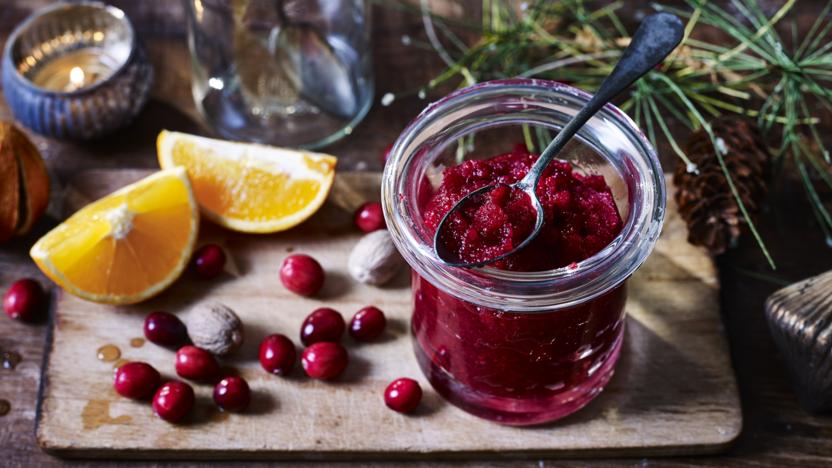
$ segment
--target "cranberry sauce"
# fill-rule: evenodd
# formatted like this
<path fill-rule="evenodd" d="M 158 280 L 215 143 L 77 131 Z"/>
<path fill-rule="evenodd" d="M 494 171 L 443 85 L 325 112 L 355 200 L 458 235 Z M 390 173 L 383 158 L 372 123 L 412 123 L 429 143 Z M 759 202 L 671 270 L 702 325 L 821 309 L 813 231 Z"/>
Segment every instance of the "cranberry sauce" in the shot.
<path fill-rule="evenodd" d="M 536 191 L 544 210 L 545 222 L 542 231 L 529 247 L 493 265 L 498 268 L 517 271 L 540 271 L 561 267 L 588 258 L 606 246 L 621 230 L 622 222 L 609 187 L 602 176 L 592 175 L 586 176 L 576 173 L 567 161 L 555 160 L 550 163 L 539 183 Z M 467 204 L 453 216 L 444 241 L 463 261 L 476 262 L 493 258 L 508 251 L 528 237 L 535 223 L 535 214 L 528 197 L 523 192 L 499 186 L 486 195 L 482 202 Z M 538 157 L 520 145 L 514 151 L 485 160 L 471 160 L 444 170 L 442 183 L 425 208 L 425 225 L 431 232 L 435 232 L 444 215 L 464 196 L 481 187 L 497 183 L 510 184 L 520 180 L 529 170 Z"/>
<path fill-rule="evenodd" d="M 611 376 L 621 343 L 626 288 L 622 285 L 599 297 L 574 307 L 533 314 L 487 309 L 445 293 L 414 273 L 413 280 L 414 312 L 412 323 L 417 357 L 423 370 L 439 393 L 469 412 L 507 424 L 525 425 L 552 421 L 578 410 L 598 394 Z M 600 251 L 619 233 L 623 224 L 609 188 L 601 176 L 577 174 L 565 161 L 553 161 L 537 188 L 545 212 L 544 230 L 527 248 L 495 264 L 497 268 L 518 271 L 540 271 L 566 266 L 585 259 Z M 459 257 L 471 262 L 489 258 L 512 248 L 512 244 L 524 240 L 534 221 L 534 215 L 527 201 L 502 193 L 493 193 L 489 199 L 455 218 L 447 243 L 458 247 Z M 444 171 L 442 184 L 425 206 L 425 225 L 434 232 L 442 217 L 456 202 L 472 190 L 496 182 L 511 183 L 523 177 L 537 157 L 519 147 L 512 152 L 484 160 L 468 161 Z"/>
<path fill-rule="evenodd" d="M 437 391 L 450 401 L 471 413 L 507 424 L 521 425 L 542 423 L 563 417 L 581 408 L 600 392 L 611 376 L 620 345 L 623 329 L 623 310 L 626 297 L 625 287 L 621 286 L 602 296 L 577 307 L 540 314 L 518 314 L 482 308 L 444 293 L 414 273 L 413 278 L 414 310 L 411 327 L 416 339 L 414 345 L 419 365 Z"/>

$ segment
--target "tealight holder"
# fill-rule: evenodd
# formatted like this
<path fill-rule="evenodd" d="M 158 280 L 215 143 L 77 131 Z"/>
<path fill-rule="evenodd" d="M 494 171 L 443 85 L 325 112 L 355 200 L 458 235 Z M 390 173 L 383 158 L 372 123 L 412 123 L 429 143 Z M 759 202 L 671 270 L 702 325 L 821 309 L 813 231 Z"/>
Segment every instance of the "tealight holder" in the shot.
<path fill-rule="evenodd" d="M 38 10 L 16 27 L 7 40 L 4 52 L 2 68 L 3 89 L 6 100 L 16 119 L 36 132 L 52 137 L 74 139 L 92 139 L 127 125 L 139 112 L 147 100 L 153 77 L 153 70 L 129 20 L 121 9 L 98 2 L 58 3 Z"/>

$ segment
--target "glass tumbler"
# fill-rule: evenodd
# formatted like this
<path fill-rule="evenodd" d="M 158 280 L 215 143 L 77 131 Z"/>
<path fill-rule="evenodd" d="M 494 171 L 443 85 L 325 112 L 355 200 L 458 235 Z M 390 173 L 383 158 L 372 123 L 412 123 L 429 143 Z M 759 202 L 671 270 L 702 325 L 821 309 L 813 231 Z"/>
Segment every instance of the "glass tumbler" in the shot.
<path fill-rule="evenodd" d="M 188 38 L 192 68 L 192 91 L 198 109 L 209 125 L 223 138 L 314 149 L 329 144 L 350 133 L 366 114 L 372 104 L 373 90 L 369 10 L 364 0 L 185 0 L 188 26 Z"/>
<path fill-rule="evenodd" d="M 432 250 L 432 233 L 425 226 L 422 213 L 435 188 L 442 182 L 442 169 L 461 162 L 456 143 L 475 133 L 477 142 L 487 143 L 497 151 L 467 153 L 464 158 L 485 158 L 508 150 L 522 139 L 521 125 L 558 131 L 589 100 L 589 94 L 552 81 L 516 79 L 483 83 L 456 92 L 429 106 L 406 128 L 392 148 L 382 181 L 382 199 L 386 220 L 396 246 L 412 268 L 413 315 L 411 325 L 414 349 L 419 365 L 437 392 L 462 409 L 484 418 L 512 425 L 530 425 L 553 421 L 577 411 L 598 395 L 612 376 L 624 336 L 626 280 L 649 255 L 660 233 L 665 209 L 665 182 L 658 158 L 645 137 L 624 113 L 609 104 L 587 123 L 559 157 L 568 160 L 578 172 L 603 175 L 610 188 L 625 225 L 617 237 L 597 254 L 568 267 L 536 272 L 507 271 L 490 268 L 465 269 L 446 266 Z"/>

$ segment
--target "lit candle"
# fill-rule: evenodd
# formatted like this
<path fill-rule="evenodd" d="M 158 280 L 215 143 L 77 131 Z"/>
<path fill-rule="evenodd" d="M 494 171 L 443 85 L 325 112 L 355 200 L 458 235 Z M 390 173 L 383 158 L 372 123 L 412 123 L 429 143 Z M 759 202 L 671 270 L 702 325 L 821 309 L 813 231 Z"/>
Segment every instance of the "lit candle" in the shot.
<path fill-rule="evenodd" d="M 148 98 L 154 70 L 135 35 L 129 20 L 121 9 L 96 1 L 55 2 L 38 10 L 16 27 L 7 37 L 0 70 L 6 102 L 17 120 L 37 132 L 48 136 L 82 140 L 96 138 L 125 125 L 138 113 Z"/>
<path fill-rule="evenodd" d="M 110 56 L 102 49 L 95 47 L 89 47 L 66 53 L 54 58 L 41 66 L 32 77 L 32 81 L 36 86 L 53 91 L 62 92 L 73 92 L 89 86 L 99 81 L 104 80 L 112 76 L 118 67 L 119 61 Z"/>

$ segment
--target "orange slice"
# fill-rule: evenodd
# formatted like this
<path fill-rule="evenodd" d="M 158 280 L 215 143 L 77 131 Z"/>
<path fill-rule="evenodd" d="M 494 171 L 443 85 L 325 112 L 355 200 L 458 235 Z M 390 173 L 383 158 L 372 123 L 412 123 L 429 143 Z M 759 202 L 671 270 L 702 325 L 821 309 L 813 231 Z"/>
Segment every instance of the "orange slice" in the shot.
<path fill-rule="evenodd" d="M 336 158 L 329 155 L 259 145 L 216 140 L 183 133 L 162 131 L 157 138 L 158 159 L 162 168 L 185 166 L 194 187 L 195 195 L 204 215 L 219 224 L 233 230 L 251 233 L 270 233 L 286 230 L 299 224 L 316 212 L 326 199 L 334 179 Z"/>
<path fill-rule="evenodd" d="M 198 231 L 199 213 L 186 172 L 182 167 L 158 172 L 86 206 L 41 238 L 32 248 L 30 254 L 38 266 L 50 279 L 69 292 L 87 300 L 113 304 L 129 304 L 136 303 L 158 294 L 178 278 L 188 262 L 193 250 Z"/>

